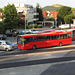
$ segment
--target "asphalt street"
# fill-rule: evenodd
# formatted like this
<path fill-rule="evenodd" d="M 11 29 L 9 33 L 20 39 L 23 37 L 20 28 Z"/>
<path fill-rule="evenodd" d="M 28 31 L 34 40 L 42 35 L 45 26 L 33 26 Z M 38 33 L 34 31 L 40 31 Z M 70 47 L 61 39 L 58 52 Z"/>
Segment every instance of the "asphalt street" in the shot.
<path fill-rule="evenodd" d="M 60 47 L 54 47 L 42 48 L 34 50 L 31 50 L 21 51 L 17 49 L 15 49 L 11 51 L 7 52 L 3 51 L 0 51 L 0 75 L 75 75 L 75 41 L 73 41 L 72 44 Z M 10 38 L 9 36 L 8 40 L 9 40 L 16 45 L 16 40 L 17 42 L 16 38 L 12 38 L 14 37 Z"/>

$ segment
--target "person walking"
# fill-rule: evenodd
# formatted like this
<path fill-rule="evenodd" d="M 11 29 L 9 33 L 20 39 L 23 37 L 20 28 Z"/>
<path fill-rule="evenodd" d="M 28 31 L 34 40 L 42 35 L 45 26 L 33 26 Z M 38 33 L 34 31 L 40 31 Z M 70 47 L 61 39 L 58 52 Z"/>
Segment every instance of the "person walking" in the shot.
<path fill-rule="evenodd" d="M 15 31 L 13 34 L 14 39 L 15 39 L 17 35 Z"/>

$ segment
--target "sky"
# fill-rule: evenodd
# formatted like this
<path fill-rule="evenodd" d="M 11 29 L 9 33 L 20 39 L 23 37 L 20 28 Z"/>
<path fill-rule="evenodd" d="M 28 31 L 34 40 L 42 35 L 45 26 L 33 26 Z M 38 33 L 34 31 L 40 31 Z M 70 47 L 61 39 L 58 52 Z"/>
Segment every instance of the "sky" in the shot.
<path fill-rule="evenodd" d="M 5 0 L 0 0 L 0 8 L 2 8 L 9 3 L 10 4 L 16 4 L 14 5 L 19 6 L 19 1 L 20 1 L 20 6 L 23 6 L 25 4 L 29 4 L 34 6 L 35 8 L 38 2 L 41 8 L 46 6 L 50 6 L 54 4 L 60 4 L 65 6 L 69 6 L 70 7 L 75 8 L 75 0 Z"/>

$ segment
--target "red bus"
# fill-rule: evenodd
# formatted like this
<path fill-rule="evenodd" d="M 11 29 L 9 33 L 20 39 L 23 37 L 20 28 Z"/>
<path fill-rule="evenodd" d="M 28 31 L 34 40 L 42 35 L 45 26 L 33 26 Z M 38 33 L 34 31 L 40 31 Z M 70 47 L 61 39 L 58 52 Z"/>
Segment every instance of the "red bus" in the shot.
<path fill-rule="evenodd" d="M 72 40 L 75 40 L 75 28 L 71 28 L 72 38 Z"/>
<path fill-rule="evenodd" d="M 45 47 L 56 46 L 60 46 L 68 44 L 71 44 L 72 40 L 72 37 L 71 32 L 67 32 L 57 31 L 53 31 L 55 32 L 45 33 L 37 34 L 33 34 L 19 35 L 17 37 L 17 48 L 22 49 L 20 50 L 33 49 Z"/>
<path fill-rule="evenodd" d="M 72 29 L 62 30 L 55 30 L 58 31 L 67 32 L 71 32 L 72 36 L 72 40 L 75 40 L 75 28 L 70 28 Z"/>
<path fill-rule="evenodd" d="M 52 32 L 56 30 L 45 30 L 40 33 L 43 33 Z"/>
<path fill-rule="evenodd" d="M 46 33 L 56 31 L 54 30 L 40 30 L 42 31 L 37 30 L 36 31 L 32 31 L 31 34 L 35 34 Z"/>

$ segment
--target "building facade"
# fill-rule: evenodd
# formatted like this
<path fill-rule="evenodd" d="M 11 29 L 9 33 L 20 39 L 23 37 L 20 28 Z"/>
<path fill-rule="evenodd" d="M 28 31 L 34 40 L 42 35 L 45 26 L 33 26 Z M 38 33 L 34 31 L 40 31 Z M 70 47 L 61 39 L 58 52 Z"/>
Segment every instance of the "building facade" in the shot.
<path fill-rule="evenodd" d="M 57 16 L 59 11 L 42 11 L 44 19 L 46 17 L 53 18 L 57 19 Z M 75 11 L 73 11 L 72 12 L 75 16 Z M 46 14 L 47 12 L 47 16 Z"/>
<path fill-rule="evenodd" d="M 27 24 L 32 24 L 38 20 L 38 18 L 34 16 L 37 16 L 38 14 L 36 11 L 36 7 L 35 9 L 32 5 L 24 4 L 24 5 L 26 9 L 25 13 L 26 13 L 25 17 L 26 15 Z"/>
<path fill-rule="evenodd" d="M 19 7 L 15 8 L 17 9 L 17 11 L 19 18 L 19 22 L 23 23 L 22 22 L 24 23 L 25 21 L 27 25 L 32 24 L 38 20 L 38 18 L 34 16 L 38 15 L 38 13 L 36 13 L 36 7 L 35 9 L 32 5 L 24 4 L 24 7 Z"/>

